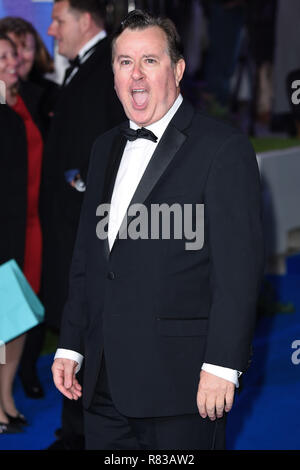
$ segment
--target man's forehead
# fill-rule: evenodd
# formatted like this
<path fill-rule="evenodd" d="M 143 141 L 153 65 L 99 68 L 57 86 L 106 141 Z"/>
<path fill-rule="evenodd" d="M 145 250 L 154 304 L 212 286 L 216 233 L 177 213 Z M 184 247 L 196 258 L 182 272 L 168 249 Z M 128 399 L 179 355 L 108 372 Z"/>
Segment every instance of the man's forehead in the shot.
<path fill-rule="evenodd" d="M 163 52 L 167 50 L 167 39 L 166 35 L 162 29 L 156 26 L 152 26 L 142 29 L 125 29 L 117 39 L 115 44 L 120 54 L 128 54 L 130 50 L 132 53 L 136 52 L 140 52 L 144 55 L 150 55 L 159 52 Z"/>
<path fill-rule="evenodd" d="M 57 16 L 70 12 L 71 9 L 70 8 L 69 2 L 66 0 L 62 0 L 64 1 L 61 1 L 54 3 L 52 12 L 52 16 Z"/>

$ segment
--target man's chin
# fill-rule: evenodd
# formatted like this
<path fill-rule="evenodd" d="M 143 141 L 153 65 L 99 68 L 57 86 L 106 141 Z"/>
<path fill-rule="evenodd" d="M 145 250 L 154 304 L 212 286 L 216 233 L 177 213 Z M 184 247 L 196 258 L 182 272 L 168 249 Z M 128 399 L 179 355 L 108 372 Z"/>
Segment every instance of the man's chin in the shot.
<path fill-rule="evenodd" d="M 145 109 L 135 110 L 137 109 L 131 110 L 129 119 L 134 122 L 141 127 L 146 127 L 144 126 L 150 125 L 150 115 L 146 108 Z"/>
<path fill-rule="evenodd" d="M 68 59 L 68 56 L 66 52 L 63 47 L 59 46 L 58 49 L 58 54 Z"/>

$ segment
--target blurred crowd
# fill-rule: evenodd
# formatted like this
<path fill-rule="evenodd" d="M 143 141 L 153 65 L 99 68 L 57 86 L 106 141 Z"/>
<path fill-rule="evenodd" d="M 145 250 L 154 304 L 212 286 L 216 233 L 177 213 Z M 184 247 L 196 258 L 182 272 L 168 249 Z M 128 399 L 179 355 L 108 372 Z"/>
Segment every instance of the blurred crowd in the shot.
<path fill-rule="evenodd" d="M 187 71 L 182 87 L 183 94 L 199 107 L 212 114 L 232 121 L 254 136 L 257 131 L 257 123 L 261 123 L 266 129 L 286 132 L 293 135 L 297 133 L 286 85 L 289 74 L 298 68 L 299 54 L 294 54 L 297 59 L 293 60 L 286 53 L 286 45 L 296 29 L 299 5 L 291 0 L 294 9 L 289 9 L 278 0 L 189 0 L 147 1 L 55 0 L 48 33 L 55 41 L 55 50 L 60 56 L 52 57 L 34 26 L 23 18 L 11 17 L 0 18 L 0 80 L 5 83 L 5 104 L 0 106 L 1 171 L 2 177 L 0 193 L 2 224 L 0 250 L 0 263 L 15 259 L 35 292 L 41 298 L 46 310 L 45 322 L 8 343 L 6 365 L 0 365 L 0 433 L 20 432 L 26 424 L 26 419 L 17 408 L 13 398 L 13 381 L 18 370 L 26 394 L 33 398 L 42 398 L 44 393 L 37 374 L 36 364 L 44 343 L 46 327 L 59 331 L 62 309 L 67 297 L 68 275 L 87 175 L 90 151 L 96 137 L 126 119 L 115 93 L 111 66 L 110 33 L 130 8 L 144 8 L 153 13 L 169 16 L 175 23 L 182 38 L 187 65 Z M 74 403 L 65 401 L 63 406 L 62 427 L 59 433 L 59 445 L 63 448 L 81 448 L 83 436 L 80 402 Z M 281 39 L 276 48 L 276 37 Z"/>
<path fill-rule="evenodd" d="M 162 13 L 171 18 L 177 26 L 183 41 L 187 66 L 184 85 L 185 94 L 202 109 L 216 116 L 230 120 L 251 136 L 278 135 L 299 136 L 297 110 L 291 102 L 291 85 L 299 76 L 299 54 L 300 42 L 298 32 L 298 21 L 300 5 L 296 0 L 287 1 L 281 0 L 150 0 L 138 0 L 132 3 L 137 7 L 150 9 L 156 13 Z"/>

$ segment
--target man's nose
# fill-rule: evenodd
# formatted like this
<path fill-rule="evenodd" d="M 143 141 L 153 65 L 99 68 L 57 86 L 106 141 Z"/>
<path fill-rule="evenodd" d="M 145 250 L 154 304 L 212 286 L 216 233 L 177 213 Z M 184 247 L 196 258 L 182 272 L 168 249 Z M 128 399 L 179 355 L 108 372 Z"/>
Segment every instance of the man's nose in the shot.
<path fill-rule="evenodd" d="M 140 64 L 135 64 L 135 65 L 132 72 L 132 78 L 135 80 L 139 80 L 144 77 L 144 73 Z"/>
<path fill-rule="evenodd" d="M 55 37 L 56 33 L 56 29 L 54 23 L 52 22 L 49 27 L 47 33 L 50 37 L 51 36 Z"/>

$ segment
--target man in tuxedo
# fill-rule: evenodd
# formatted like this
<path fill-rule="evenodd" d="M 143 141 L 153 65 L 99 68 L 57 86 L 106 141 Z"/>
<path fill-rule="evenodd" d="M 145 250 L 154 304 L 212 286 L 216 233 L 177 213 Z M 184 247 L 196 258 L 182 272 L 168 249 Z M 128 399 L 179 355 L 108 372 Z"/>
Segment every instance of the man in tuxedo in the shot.
<path fill-rule="evenodd" d="M 77 400 L 83 394 L 86 446 L 90 449 L 224 449 L 226 413 L 231 409 L 239 375 L 248 368 L 256 311 L 256 304 L 263 268 L 263 259 L 259 177 L 255 154 L 247 139 L 238 130 L 197 112 L 180 94 L 180 84 L 185 66 L 177 31 L 170 20 L 153 17 L 141 11 L 133 11 L 123 21 L 113 41 L 113 67 L 116 91 L 129 120 L 125 126 L 118 126 L 99 137 L 93 146 L 88 181 L 71 268 L 69 297 L 64 310 L 60 341 L 52 368 L 55 385 L 69 400 Z M 179 237 L 175 226 L 167 233 L 153 221 L 153 208 L 175 208 L 182 208 L 185 224 L 203 228 L 204 237 L 191 247 L 188 229 Z M 83 390 L 75 376 L 84 358 L 85 364 Z M 197 217 L 197 208 L 204 206 L 204 219 Z"/>
<path fill-rule="evenodd" d="M 114 91 L 111 64 L 111 45 L 105 30 L 105 3 L 100 0 L 56 0 L 53 5 L 52 22 L 48 31 L 49 35 L 55 38 L 58 44 L 58 52 L 70 60 L 70 66 L 66 71 L 65 79 L 52 114 L 50 128 L 45 145 L 42 192 L 42 209 L 44 232 L 43 299 L 46 309 L 46 322 L 50 327 L 60 328 L 62 309 L 67 297 L 68 277 L 86 181 L 87 171 L 92 145 L 97 136 L 124 120 L 123 109 Z M 67 405 L 63 409 L 63 416 L 67 415 L 70 422 L 69 428 L 74 428 L 74 403 L 70 412 L 65 413 Z"/>

